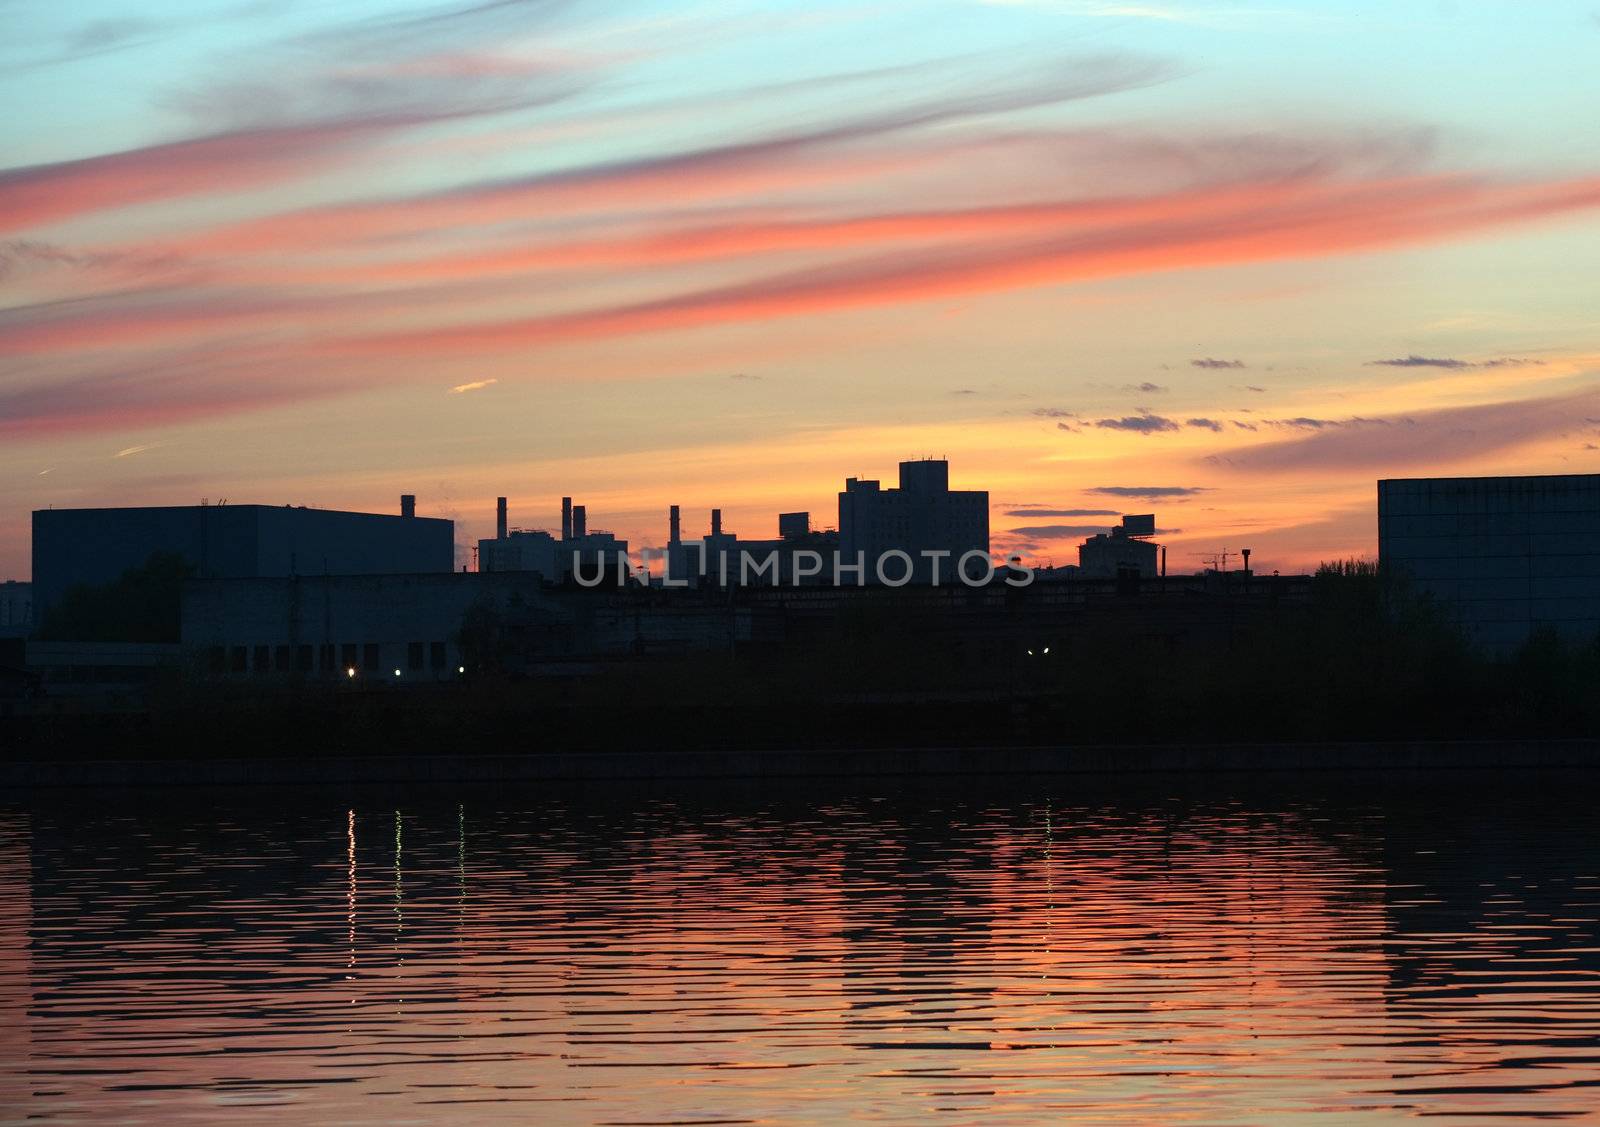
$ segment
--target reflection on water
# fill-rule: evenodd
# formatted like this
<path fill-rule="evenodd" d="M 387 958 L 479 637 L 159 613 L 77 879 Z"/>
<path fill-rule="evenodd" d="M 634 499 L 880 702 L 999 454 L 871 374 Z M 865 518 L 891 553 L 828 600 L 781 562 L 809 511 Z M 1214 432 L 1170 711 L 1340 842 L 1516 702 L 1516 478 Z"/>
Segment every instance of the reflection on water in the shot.
<path fill-rule="evenodd" d="M 224 792 L 86 799 L 69 795 L 0 800 L 0 1103 L 10 1120 L 322 1122 L 733 1123 L 863 1118 L 886 1122 L 1268 1122 L 1497 1114 L 1512 1118 L 1581 1116 L 1600 1100 L 1600 855 L 1592 791 L 1558 780 L 1450 792 L 1309 791 L 1290 797 L 1182 789 L 1090 792 L 1061 780 L 986 790 L 957 782 L 907 793 L 724 793 L 690 789 L 614 794 Z"/>

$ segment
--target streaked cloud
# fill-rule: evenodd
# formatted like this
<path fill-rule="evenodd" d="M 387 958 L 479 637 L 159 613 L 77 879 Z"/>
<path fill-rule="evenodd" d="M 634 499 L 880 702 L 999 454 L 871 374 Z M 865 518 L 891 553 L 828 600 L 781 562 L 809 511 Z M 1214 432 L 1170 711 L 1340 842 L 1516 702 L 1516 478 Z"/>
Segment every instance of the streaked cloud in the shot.
<path fill-rule="evenodd" d="M 1004 515 L 1009 517 L 1028 518 L 1042 518 L 1051 517 L 1060 518 L 1119 515 L 1118 510 L 1092 509 L 1060 509 L 1038 508 L 1022 508 L 1007 510 Z"/>
<path fill-rule="evenodd" d="M 497 378 L 488 378 L 455 385 L 448 389 L 450 394 L 462 394 L 485 389 L 499 382 Z"/>
<path fill-rule="evenodd" d="M 1018 527 L 1007 530 L 1010 535 L 1026 537 L 1032 540 L 1043 540 L 1069 538 L 1083 538 L 1107 532 L 1110 526 L 1105 525 L 1079 525 L 1054 524 Z"/>
<path fill-rule="evenodd" d="M 1507 368 L 1512 367 L 1540 366 L 1544 364 L 1543 360 L 1520 358 L 1499 358 L 1482 361 L 1470 361 L 1452 357 L 1428 357 L 1412 354 L 1405 357 L 1368 361 L 1366 365 L 1402 368 L 1434 368 L 1450 370 Z"/>
<path fill-rule="evenodd" d="M 1207 460 L 1214 466 L 1255 474 L 1310 470 L 1376 474 L 1421 465 L 1443 470 L 1571 432 L 1583 414 L 1600 408 L 1600 389 L 1589 387 L 1567 394 L 1414 412 L 1392 418 L 1359 420 L 1355 423 L 1320 427 L 1306 437 L 1245 447 Z"/>
<path fill-rule="evenodd" d="M 1098 428 L 1132 432 L 1146 435 L 1179 430 L 1181 426 L 1171 419 L 1142 410 L 1138 415 L 1115 418 L 1103 418 L 1095 421 L 1093 425 Z"/>
<path fill-rule="evenodd" d="M 1149 500 L 1190 497 L 1209 491 L 1209 487 L 1181 486 L 1099 486 L 1086 490 L 1090 493 L 1111 496 Z"/>

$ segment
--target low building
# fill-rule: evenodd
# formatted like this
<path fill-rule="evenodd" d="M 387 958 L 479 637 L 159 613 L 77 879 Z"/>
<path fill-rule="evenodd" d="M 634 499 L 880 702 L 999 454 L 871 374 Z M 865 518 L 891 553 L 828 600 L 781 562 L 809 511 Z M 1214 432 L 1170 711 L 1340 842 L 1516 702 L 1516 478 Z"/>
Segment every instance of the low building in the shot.
<path fill-rule="evenodd" d="M 189 669 L 204 678 L 381 684 L 402 687 L 454 680 L 492 667 L 524 674 L 586 662 L 723 648 L 752 638 L 752 611 L 719 602 L 679 602 L 637 585 L 607 591 L 552 585 L 530 571 L 396 576 L 320 576 L 184 582 L 182 598 L 182 641 Z"/>
<path fill-rule="evenodd" d="M 33 624 L 32 605 L 32 583 L 10 580 L 0 584 L 0 637 L 22 637 L 29 633 Z"/>
<path fill-rule="evenodd" d="M 164 679 L 175 681 L 183 674 L 182 647 L 174 643 L 52 642 L 28 641 L 25 650 L 25 669 L 38 679 L 38 696 L 53 701 L 76 700 L 102 707 L 120 703 L 134 708 L 145 704 L 153 687 Z"/>
<path fill-rule="evenodd" d="M 834 531 L 811 531 L 808 513 L 779 514 L 779 538 L 767 540 L 745 540 L 723 529 L 720 509 L 711 510 L 711 529 L 705 537 L 682 540 L 678 505 L 670 509 L 668 544 L 663 554 L 662 586 L 776 586 L 812 585 L 831 581 L 833 565 L 840 544 Z"/>
<path fill-rule="evenodd" d="M 39 623 L 68 589 L 78 584 L 106 584 L 160 552 L 185 558 L 199 578 L 242 578 L 321 574 L 401 574 L 454 570 L 454 526 L 451 520 L 415 517 L 413 498 L 406 496 L 399 515 L 347 512 L 291 506 L 225 505 L 40 510 L 32 513 L 33 619 Z"/>
<path fill-rule="evenodd" d="M 1573 640 L 1586 643 L 1600 635 L 1600 474 L 1515 477 L 1392 479 L 1378 481 L 1378 531 L 1380 564 L 1406 576 L 1420 589 L 1447 606 L 1474 640 L 1493 651 L 1513 649 L 1539 628 L 1548 627 Z"/>
<path fill-rule="evenodd" d="M 586 507 L 572 504 L 570 498 L 563 498 L 562 532 L 559 537 L 543 529 L 510 529 L 507 524 L 507 498 L 497 499 L 497 525 L 495 539 L 479 539 L 477 560 L 479 572 L 520 572 L 536 574 L 551 583 L 563 583 L 575 574 L 591 583 L 601 576 L 609 576 L 614 582 L 619 561 L 628 558 L 629 544 L 608 531 L 588 529 Z M 630 574 L 625 563 L 622 574 Z"/>
<path fill-rule="evenodd" d="M 1145 538 L 1155 533 L 1153 514 L 1123 515 L 1122 523 L 1108 532 L 1090 537 L 1079 548 L 1078 575 L 1083 578 L 1113 578 L 1132 572 L 1142 578 L 1155 578 L 1158 574 L 1158 546 Z"/>

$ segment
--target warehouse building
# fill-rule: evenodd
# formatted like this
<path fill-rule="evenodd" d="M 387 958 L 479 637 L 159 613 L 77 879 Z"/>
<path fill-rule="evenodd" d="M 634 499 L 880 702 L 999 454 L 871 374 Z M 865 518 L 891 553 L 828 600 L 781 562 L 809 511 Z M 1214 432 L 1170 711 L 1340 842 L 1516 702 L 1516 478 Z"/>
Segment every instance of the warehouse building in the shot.
<path fill-rule="evenodd" d="M 37 510 L 32 514 L 33 620 L 37 624 L 68 589 L 78 584 L 106 584 L 160 552 L 178 554 L 203 578 L 245 578 L 333 574 L 388 574 L 448 572 L 454 568 L 454 526 L 451 520 L 416 517 L 414 497 L 403 496 L 400 515 L 347 512 L 290 506 L 228 505 Z"/>

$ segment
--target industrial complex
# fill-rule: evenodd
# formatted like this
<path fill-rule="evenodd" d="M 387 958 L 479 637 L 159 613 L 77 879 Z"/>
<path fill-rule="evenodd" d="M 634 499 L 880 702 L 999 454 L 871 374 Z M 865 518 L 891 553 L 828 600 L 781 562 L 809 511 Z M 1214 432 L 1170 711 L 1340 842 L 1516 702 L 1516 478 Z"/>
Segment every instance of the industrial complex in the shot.
<path fill-rule="evenodd" d="M 498 501 L 495 537 L 477 541 L 476 568 L 455 569 L 454 522 L 417 516 L 413 497 L 401 497 L 398 515 L 253 505 L 39 510 L 34 513 L 33 582 L 0 584 L 0 665 L 10 670 L 7 692 L 64 698 L 136 691 L 164 673 L 224 681 L 259 679 L 416 685 L 451 682 L 489 668 L 522 676 L 577 675 L 607 663 L 781 645 L 875 613 L 909 616 L 923 628 L 957 632 L 971 651 L 1002 655 L 1041 632 L 1059 638 L 1083 633 L 1104 605 L 1142 637 L 1178 637 L 1238 628 L 1254 602 L 1304 598 L 1306 577 L 1256 577 L 1249 569 L 1168 577 L 1153 515 L 1134 513 L 1080 545 L 1078 566 L 1040 570 L 989 558 L 989 494 L 950 488 L 946 461 L 901 462 L 897 486 L 851 477 L 839 493 L 837 527 L 816 528 L 808 511 L 776 514 L 776 536 L 741 539 L 713 508 L 703 534 L 685 536 L 680 506 L 665 509 L 665 546 L 630 555 L 628 542 L 590 525 L 588 507 L 562 497 L 559 529 L 511 527 L 506 498 Z M 1507 652 L 1544 627 L 1584 641 L 1600 635 L 1600 475 L 1552 477 L 1388 480 L 1377 483 L 1380 563 L 1445 609 L 1485 651 Z M 46 627 L 56 608 L 113 583 L 162 553 L 185 567 L 167 636 L 65 636 Z"/>

